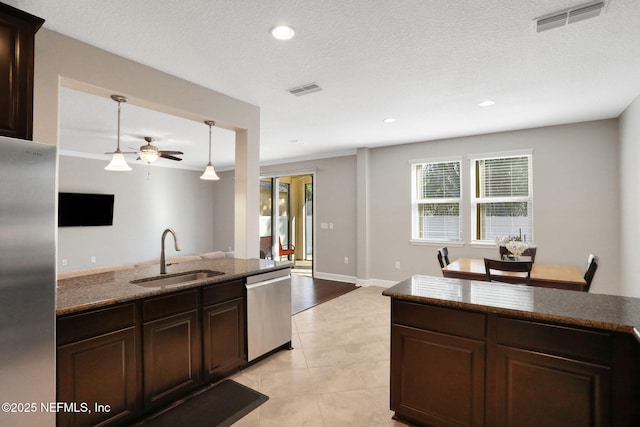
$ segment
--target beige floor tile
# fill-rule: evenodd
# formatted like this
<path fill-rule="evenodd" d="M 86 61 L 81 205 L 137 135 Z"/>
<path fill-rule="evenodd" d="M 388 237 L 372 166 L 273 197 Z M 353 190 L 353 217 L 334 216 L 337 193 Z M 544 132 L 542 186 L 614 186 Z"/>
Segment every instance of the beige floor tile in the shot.
<path fill-rule="evenodd" d="M 383 425 L 389 422 L 388 414 L 380 409 L 377 402 L 373 398 L 366 390 L 355 390 L 319 395 L 318 401 L 322 414 L 326 426 L 337 427 L 347 426 L 352 427 L 367 427 L 379 425 Z"/>
<path fill-rule="evenodd" d="M 325 427 L 318 402 L 315 396 L 310 396 L 298 396 L 283 398 L 271 398 L 264 404 L 260 408 L 260 427 Z M 330 424 L 325 425 L 330 427 Z"/>
<path fill-rule="evenodd" d="M 308 367 L 311 368 L 349 365 L 354 363 L 354 361 L 350 359 L 346 346 L 334 346 L 325 348 L 305 349 L 304 352 Z"/>
<path fill-rule="evenodd" d="M 332 330 L 328 331 L 321 331 L 299 333 L 299 338 L 303 349 L 325 348 L 328 346 L 332 346 L 344 344 L 344 342 L 341 342 L 341 338 L 347 334 L 342 334 Z"/>
<path fill-rule="evenodd" d="M 307 395 L 314 395 L 314 391 L 309 370 L 305 368 L 303 369 L 292 369 L 274 372 L 262 373 L 260 377 L 260 392 L 272 398 L 293 397 Z"/>
<path fill-rule="evenodd" d="M 310 368 L 309 370 L 314 390 L 316 394 L 363 389 L 367 387 L 361 376 L 356 371 L 353 365 L 349 366 Z"/>
<path fill-rule="evenodd" d="M 367 388 L 377 388 L 384 387 L 388 392 L 390 384 L 390 363 L 388 359 L 383 361 L 367 362 L 358 363 L 352 367 L 358 374 Z"/>
<path fill-rule="evenodd" d="M 307 368 L 307 364 L 303 350 L 301 346 L 290 350 L 281 350 L 271 356 L 263 361 L 260 366 L 260 373 L 272 372 L 293 369 Z"/>

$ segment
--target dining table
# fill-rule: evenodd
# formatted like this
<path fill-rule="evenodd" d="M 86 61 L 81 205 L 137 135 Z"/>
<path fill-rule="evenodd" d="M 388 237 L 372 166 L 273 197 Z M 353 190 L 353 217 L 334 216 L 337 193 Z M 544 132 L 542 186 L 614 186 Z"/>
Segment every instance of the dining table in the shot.
<path fill-rule="evenodd" d="M 577 267 L 570 265 L 557 265 L 538 263 L 534 262 L 532 267 L 529 286 L 552 288 L 569 290 L 582 291 L 586 291 L 586 282 L 582 274 Z M 468 258 L 459 258 L 442 268 L 442 274 L 446 277 L 482 281 L 487 281 L 484 259 Z M 521 273 L 508 272 L 504 271 L 492 271 L 492 276 L 502 276 L 505 282 L 522 283 Z"/>

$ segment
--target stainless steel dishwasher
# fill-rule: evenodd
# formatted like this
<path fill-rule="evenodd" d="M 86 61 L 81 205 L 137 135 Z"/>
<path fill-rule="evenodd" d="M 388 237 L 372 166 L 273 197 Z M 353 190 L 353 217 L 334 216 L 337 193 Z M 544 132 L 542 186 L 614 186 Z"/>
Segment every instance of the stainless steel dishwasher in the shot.
<path fill-rule="evenodd" d="M 246 281 L 247 299 L 247 349 L 248 361 L 251 361 L 279 347 L 284 346 L 291 348 L 292 331 L 291 326 L 291 276 L 290 269 L 288 268 L 247 277 Z"/>

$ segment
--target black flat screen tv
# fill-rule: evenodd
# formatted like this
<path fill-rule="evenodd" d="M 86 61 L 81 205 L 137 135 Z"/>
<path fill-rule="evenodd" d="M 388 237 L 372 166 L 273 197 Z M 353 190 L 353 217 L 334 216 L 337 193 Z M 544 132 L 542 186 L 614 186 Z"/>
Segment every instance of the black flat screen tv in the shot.
<path fill-rule="evenodd" d="M 58 196 L 58 227 L 65 227 L 94 226 L 109 226 L 113 225 L 114 194 L 102 194 L 72 193 L 60 192 Z"/>

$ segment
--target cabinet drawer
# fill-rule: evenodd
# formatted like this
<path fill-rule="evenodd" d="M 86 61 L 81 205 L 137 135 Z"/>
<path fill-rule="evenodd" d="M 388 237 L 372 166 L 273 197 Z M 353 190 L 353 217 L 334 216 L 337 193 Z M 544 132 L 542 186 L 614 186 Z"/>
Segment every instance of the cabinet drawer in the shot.
<path fill-rule="evenodd" d="M 133 326 L 135 322 L 135 303 L 106 308 L 83 313 L 66 316 L 57 319 L 57 345 L 59 346 Z"/>
<path fill-rule="evenodd" d="M 498 344 L 568 357 L 608 365 L 611 360 L 612 337 L 608 333 L 589 330 L 584 330 L 566 326 L 545 324 L 530 321 L 499 317 L 497 321 L 497 340 Z"/>
<path fill-rule="evenodd" d="M 203 305 L 206 306 L 223 302 L 238 298 L 243 297 L 245 287 L 242 280 L 238 280 L 230 282 L 217 284 L 206 287 L 203 290 Z"/>
<path fill-rule="evenodd" d="M 400 324 L 433 331 L 477 339 L 484 339 L 486 334 L 486 317 L 484 314 L 414 303 L 395 300 L 392 300 L 392 320 L 394 324 Z"/>
<path fill-rule="evenodd" d="M 172 294 L 149 299 L 142 302 L 142 311 L 143 321 L 148 321 L 188 311 L 197 307 L 199 298 L 198 290 L 193 290 L 174 294 Z"/>

